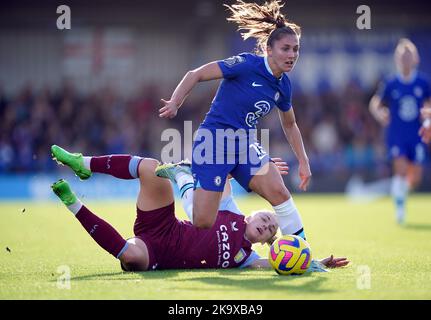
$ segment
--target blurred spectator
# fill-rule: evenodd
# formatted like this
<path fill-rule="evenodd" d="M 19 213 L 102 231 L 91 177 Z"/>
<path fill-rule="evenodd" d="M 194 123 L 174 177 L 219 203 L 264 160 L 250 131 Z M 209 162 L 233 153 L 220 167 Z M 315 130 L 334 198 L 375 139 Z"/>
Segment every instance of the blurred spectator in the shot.
<path fill-rule="evenodd" d="M 332 114 L 326 114 L 320 122 L 313 128 L 312 135 L 312 143 L 319 153 L 326 154 L 334 153 L 338 144 L 338 136 L 335 125 L 335 120 Z"/>

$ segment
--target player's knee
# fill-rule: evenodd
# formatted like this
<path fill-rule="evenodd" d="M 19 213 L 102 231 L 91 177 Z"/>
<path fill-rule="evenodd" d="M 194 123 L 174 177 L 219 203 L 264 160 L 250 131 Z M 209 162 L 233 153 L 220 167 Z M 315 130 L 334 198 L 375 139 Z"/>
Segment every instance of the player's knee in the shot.
<path fill-rule="evenodd" d="M 290 194 L 288 190 L 284 184 L 279 183 L 281 184 L 275 184 L 270 186 L 267 191 L 266 194 L 266 199 L 272 204 L 278 204 L 288 200 L 290 198 Z"/>
<path fill-rule="evenodd" d="M 154 176 L 154 172 L 156 168 L 160 163 L 158 160 L 150 158 L 145 158 L 140 162 L 139 169 L 139 174 L 140 178 L 142 178 L 150 176 Z"/>
<path fill-rule="evenodd" d="M 121 255 L 120 260 L 124 271 L 144 271 L 148 269 L 149 259 L 146 247 L 144 248 L 140 247 L 135 241 L 129 241 L 129 245 L 126 251 Z"/>
<path fill-rule="evenodd" d="M 393 166 L 395 175 L 403 176 L 404 177 L 408 175 L 408 165 L 407 160 L 403 158 L 399 158 L 394 161 Z"/>
<path fill-rule="evenodd" d="M 147 269 L 148 263 L 143 262 L 143 257 L 135 256 L 129 256 L 121 260 L 121 263 L 124 271 L 146 271 Z"/>
<path fill-rule="evenodd" d="M 421 182 L 422 178 L 421 176 L 414 176 L 416 177 L 412 177 L 409 181 L 409 188 L 410 190 L 414 190 L 417 189 Z"/>

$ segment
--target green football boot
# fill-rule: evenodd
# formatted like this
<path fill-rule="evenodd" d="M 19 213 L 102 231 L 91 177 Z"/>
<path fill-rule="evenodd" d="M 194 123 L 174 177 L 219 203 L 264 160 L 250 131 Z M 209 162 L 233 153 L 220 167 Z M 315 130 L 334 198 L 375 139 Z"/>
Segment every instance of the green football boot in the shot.
<path fill-rule="evenodd" d="M 176 183 L 176 178 L 175 180 L 176 175 L 180 172 L 182 172 L 189 175 L 192 175 L 191 168 L 191 162 L 188 160 L 182 160 L 181 162 L 175 163 L 165 163 L 160 165 L 156 167 L 155 172 L 156 176 L 163 178 L 166 178 L 170 180 L 174 183 Z"/>
<path fill-rule="evenodd" d="M 77 197 L 71 189 L 67 181 L 63 179 L 58 180 L 58 181 L 51 185 L 51 187 L 53 191 L 66 206 L 68 206 L 72 205 L 77 202 Z"/>
<path fill-rule="evenodd" d="M 71 153 L 60 147 L 56 145 L 51 145 L 51 153 L 54 160 L 61 165 L 65 165 L 71 168 L 74 172 L 81 180 L 85 180 L 91 177 L 92 173 L 91 171 L 84 167 L 83 157 L 81 153 Z"/>

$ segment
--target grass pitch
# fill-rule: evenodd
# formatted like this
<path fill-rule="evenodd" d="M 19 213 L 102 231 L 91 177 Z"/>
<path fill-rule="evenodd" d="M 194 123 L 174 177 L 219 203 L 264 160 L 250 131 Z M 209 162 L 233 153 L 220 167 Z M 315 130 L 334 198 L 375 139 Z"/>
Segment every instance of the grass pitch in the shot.
<path fill-rule="evenodd" d="M 352 263 L 347 267 L 329 272 L 296 277 L 279 276 L 273 270 L 181 270 L 133 273 L 122 272 L 117 261 L 94 242 L 73 216 L 60 202 L 10 202 L 0 203 L 0 299 L 227 299 L 431 299 L 431 210 L 431 195 L 414 195 L 408 201 L 407 223 L 403 228 L 396 225 L 391 202 L 389 198 L 363 204 L 350 202 L 341 195 L 296 195 L 295 200 L 303 219 L 307 236 L 315 257 L 324 257 L 331 254 L 348 257 Z M 125 237 L 133 236 L 132 228 L 135 215 L 134 202 L 88 202 L 88 208 L 109 222 Z M 239 207 L 246 212 L 265 207 L 269 208 L 266 202 L 256 197 L 238 199 Z M 70 288 L 62 279 L 69 268 L 71 277 Z M 255 248 L 261 255 L 267 255 L 268 248 L 260 245 Z M 179 217 L 185 217 L 178 205 Z"/>

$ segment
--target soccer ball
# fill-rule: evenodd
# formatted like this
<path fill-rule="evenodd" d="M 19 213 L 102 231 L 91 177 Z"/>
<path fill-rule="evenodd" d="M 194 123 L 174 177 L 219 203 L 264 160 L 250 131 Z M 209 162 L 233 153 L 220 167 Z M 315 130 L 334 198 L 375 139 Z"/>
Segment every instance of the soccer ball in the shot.
<path fill-rule="evenodd" d="M 295 235 L 285 235 L 274 241 L 270 248 L 269 257 L 269 262 L 276 272 L 281 275 L 299 275 L 305 273 L 311 264 L 312 256 L 311 249 L 308 243 L 300 237 Z"/>

